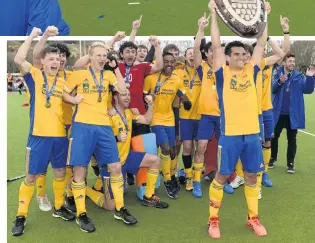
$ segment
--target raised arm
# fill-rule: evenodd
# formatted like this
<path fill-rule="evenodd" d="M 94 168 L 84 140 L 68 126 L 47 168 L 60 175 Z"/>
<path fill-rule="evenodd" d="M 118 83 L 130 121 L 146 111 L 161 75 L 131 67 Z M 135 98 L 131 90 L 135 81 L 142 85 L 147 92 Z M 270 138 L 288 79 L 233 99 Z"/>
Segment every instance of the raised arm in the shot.
<path fill-rule="evenodd" d="M 209 24 L 209 20 L 204 16 L 198 20 L 198 30 L 194 43 L 194 65 L 196 69 L 202 62 L 202 54 L 200 50 L 201 41 L 204 37 L 204 30 Z"/>
<path fill-rule="evenodd" d="M 211 38 L 213 53 L 213 66 L 215 73 L 226 61 L 225 56 L 223 50 L 221 46 L 220 35 L 219 28 L 217 20 L 216 5 L 214 1 L 215 0 L 210 0 L 210 1 L 208 6 L 211 12 Z"/>
<path fill-rule="evenodd" d="M 134 21 L 133 21 L 132 25 L 132 29 L 129 39 L 129 41 L 134 42 L 135 42 L 135 38 L 140 27 L 142 19 L 142 14 L 139 19 Z"/>
<path fill-rule="evenodd" d="M 14 59 L 15 64 L 17 65 L 19 69 L 22 74 L 23 75 L 27 74 L 30 71 L 31 65 L 30 63 L 26 61 L 26 57 L 33 39 L 37 37 L 41 34 L 41 30 L 38 28 L 36 28 L 34 27 L 30 35 L 20 47 Z"/>
<path fill-rule="evenodd" d="M 149 124 L 151 123 L 153 117 L 154 107 L 153 100 L 152 96 L 148 95 L 146 97 L 145 95 L 145 100 L 148 105 L 148 107 L 147 112 L 143 115 L 138 116 L 137 123 L 142 124 L 150 125 Z"/>
<path fill-rule="evenodd" d="M 152 65 L 150 72 L 150 74 L 152 74 L 161 71 L 163 68 L 163 60 L 162 53 L 160 45 L 160 41 L 158 40 L 156 36 L 150 36 L 150 40 L 149 38 L 150 43 L 154 46 L 155 50 L 156 63 Z"/>
<path fill-rule="evenodd" d="M 90 63 L 90 60 L 89 55 L 84 55 L 86 56 L 83 56 L 77 60 L 73 66 L 74 69 L 77 70 L 84 68 L 84 67 Z"/>
<path fill-rule="evenodd" d="M 112 49 L 114 47 L 115 43 L 122 40 L 126 37 L 125 32 L 121 31 L 118 31 L 112 39 L 106 43 L 109 49 Z"/>
<path fill-rule="evenodd" d="M 315 67 L 311 66 L 307 69 L 306 73 L 306 77 L 303 78 L 302 89 L 303 93 L 306 94 L 312 94 L 314 92 L 315 80 Z"/>
<path fill-rule="evenodd" d="M 278 62 L 284 58 L 285 54 L 282 49 L 278 46 L 276 42 L 271 39 L 270 39 L 268 43 L 272 49 L 273 53 L 273 55 L 266 58 L 267 62 L 266 65 L 271 66 Z"/>
<path fill-rule="evenodd" d="M 155 50 L 154 46 L 151 46 L 151 47 L 144 61 L 147 62 L 151 62 L 152 63 L 154 59 L 155 54 Z"/>
<path fill-rule="evenodd" d="M 41 52 L 44 48 L 47 41 L 49 37 L 53 36 L 57 36 L 59 32 L 58 33 L 58 29 L 54 26 L 49 26 L 46 30 L 45 32 L 35 46 L 34 50 L 33 51 L 33 66 L 38 68 L 41 69 L 42 67 L 42 65 L 40 61 L 41 57 L 40 56 Z"/>
<path fill-rule="evenodd" d="M 290 50 L 291 44 L 290 40 L 289 23 L 289 19 L 285 17 L 283 19 L 281 15 L 280 17 L 280 21 L 282 28 L 283 34 L 284 36 L 283 49 L 282 49 L 285 54 L 286 55 Z"/>

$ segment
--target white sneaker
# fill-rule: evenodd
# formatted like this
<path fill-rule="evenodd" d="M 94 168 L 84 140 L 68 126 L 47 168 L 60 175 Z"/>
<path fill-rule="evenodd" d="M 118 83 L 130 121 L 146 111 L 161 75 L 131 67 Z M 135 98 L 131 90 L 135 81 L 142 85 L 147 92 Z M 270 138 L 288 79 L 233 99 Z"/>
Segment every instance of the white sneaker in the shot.
<path fill-rule="evenodd" d="M 39 209 L 43 211 L 50 211 L 52 210 L 52 206 L 50 202 L 47 197 L 47 194 L 46 194 L 42 196 L 36 196 L 37 200 L 37 202 L 39 205 Z"/>
<path fill-rule="evenodd" d="M 262 197 L 262 188 L 260 186 L 259 190 L 258 199 L 260 200 Z"/>
<path fill-rule="evenodd" d="M 243 177 L 237 176 L 236 176 L 234 180 L 230 183 L 230 186 L 234 189 L 235 189 L 244 184 L 245 182 Z"/>

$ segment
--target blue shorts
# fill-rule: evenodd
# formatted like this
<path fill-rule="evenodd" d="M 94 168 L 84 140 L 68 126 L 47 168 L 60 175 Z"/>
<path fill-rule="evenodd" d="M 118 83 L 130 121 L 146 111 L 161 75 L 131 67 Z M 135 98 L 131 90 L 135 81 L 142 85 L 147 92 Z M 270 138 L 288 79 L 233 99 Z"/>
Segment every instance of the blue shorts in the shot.
<path fill-rule="evenodd" d="M 269 140 L 273 138 L 274 136 L 274 124 L 273 111 L 271 108 L 270 110 L 264 111 L 263 114 L 263 118 L 264 134 L 264 138 Z"/>
<path fill-rule="evenodd" d="M 122 167 L 122 173 L 125 179 L 126 172 L 135 175 L 137 174 L 138 170 L 143 159 L 146 153 L 142 152 L 137 152 L 129 151 L 129 153 L 125 162 L 123 166 Z M 101 167 L 100 173 L 102 177 L 103 181 L 103 184 L 105 199 L 114 199 L 111 187 L 110 180 L 110 173 L 109 173 L 107 165 L 105 165 Z"/>
<path fill-rule="evenodd" d="M 104 126 L 87 124 L 75 122 L 72 124 L 72 128 L 71 135 L 69 141 L 69 152 L 70 156 L 68 159 L 68 163 L 72 166 L 88 166 L 92 156 L 94 154 L 99 166 L 106 164 L 118 162 L 120 161 L 116 141 L 111 126 Z"/>
<path fill-rule="evenodd" d="M 68 148 L 68 141 L 67 137 L 44 137 L 29 135 L 27 144 L 26 153 L 26 165 L 28 173 L 32 175 L 44 174 L 47 169 L 49 162 L 51 162 L 52 168 L 56 169 L 60 168 L 64 168 L 66 167 Z"/>
<path fill-rule="evenodd" d="M 250 134 L 252 135 L 229 136 L 221 135 L 219 140 L 218 149 L 217 164 L 218 172 L 223 175 L 231 175 L 234 171 L 237 162 L 239 158 L 241 159 L 244 171 L 251 173 L 256 173 L 260 172 L 264 170 L 264 164 L 263 159 L 261 142 L 258 134 Z"/>
<path fill-rule="evenodd" d="M 179 125 L 180 121 L 179 114 L 179 108 L 173 107 L 173 109 L 175 120 L 175 133 L 176 137 L 179 136 Z"/>
<path fill-rule="evenodd" d="M 220 116 L 204 115 L 202 115 L 200 120 L 199 123 L 198 131 L 197 136 L 197 140 L 212 140 L 213 134 L 214 130 L 215 131 L 217 140 L 219 139 L 220 135 Z"/>
<path fill-rule="evenodd" d="M 197 138 L 197 134 L 198 130 L 199 120 L 185 119 L 180 119 L 180 140 L 184 141 L 185 140 L 192 140 Z"/>
<path fill-rule="evenodd" d="M 176 143 L 175 132 L 175 126 L 167 126 L 157 125 L 151 127 L 152 132 L 155 133 L 156 137 L 156 142 L 159 147 L 165 143 L 168 143 L 170 147 L 174 147 Z"/>

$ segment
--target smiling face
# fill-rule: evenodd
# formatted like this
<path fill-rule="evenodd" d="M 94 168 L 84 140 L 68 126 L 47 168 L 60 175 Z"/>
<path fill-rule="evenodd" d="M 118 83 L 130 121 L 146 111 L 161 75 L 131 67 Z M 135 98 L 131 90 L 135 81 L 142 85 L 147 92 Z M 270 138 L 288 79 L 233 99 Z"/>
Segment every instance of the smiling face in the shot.
<path fill-rule="evenodd" d="M 105 64 L 107 60 L 107 54 L 108 52 L 105 46 L 93 46 L 90 51 L 90 55 L 89 55 L 92 68 L 99 72 L 104 69 Z"/>
<path fill-rule="evenodd" d="M 60 67 L 60 56 L 59 52 L 47 52 L 43 58 L 41 58 L 41 63 L 43 67 L 44 72 L 48 74 L 53 76 L 57 75 L 58 72 Z"/>
<path fill-rule="evenodd" d="M 176 60 L 174 56 L 170 55 L 166 55 L 163 57 L 164 65 L 163 72 L 168 76 L 170 76 L 175 69 L 176 65 Z"/>
<path fill-rule="evenodd" d="M 115 96 L 115 100 L 116 104 L 120 105 L 126 109 L 129 107 L 131 96 L 130 98 L 130 93 L 128 89 L 127 89 L 125 94 L 120 94 L 118 92 Z"/>
<path fill-rule="evenodd" d="M 138 47 L 137 52 L 136 60 L 140 62 L 144 62 L 145 59 L 148 53 L 148 52 L 147 48 L 144 48 Z"/>
<path fill-rule="evenodd" d="M 230 55 L 226 55 L 226 59 L 229 64 L 230 68 L 233 69 L 241 69 L 245 66 L 247 58 L 247 54 L 244 48 L 243 47 L 239 47 L 235 46 L 231 48 L 231 53 Z"/>
<path fill-rule="evenodd" d="M 292 72 L 294 70 L 295 66 L 295 57 L 289 57 L 285 59 L 284 63 L 284 67 L 287 71 Z"/>
<path fill-rule="evenodd" d="M 194 67 L 194 63 L 193 52 L 193 48 L 188 48 L 190 49 L 187 49 L 185 56 L 185 60 L 187 65 L 190 67 Z"/>
<path fill-rule="evenodd" d="M 128 47 L 124 49 L 122 53 L 122 58 L 125 63 L 130 66 L 133 64 L 136 58 L 137 52 L 137 50 L 133 48 Z"/>

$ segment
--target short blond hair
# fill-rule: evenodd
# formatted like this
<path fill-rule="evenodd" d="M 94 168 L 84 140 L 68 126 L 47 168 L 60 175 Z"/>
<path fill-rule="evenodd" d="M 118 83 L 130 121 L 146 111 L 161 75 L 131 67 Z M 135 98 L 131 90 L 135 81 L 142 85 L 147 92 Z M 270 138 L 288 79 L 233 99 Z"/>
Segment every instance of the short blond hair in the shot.
<path fill-rule="evenodd" d="M 108 51 L 109 49 L 107 45 L 103 42 L 94 42 L 89 46 L 88 51 L 89 55 L 92 55 L 92 53 L 94 49 L 94 48 L 99 47 L 106 49 Z"/>

